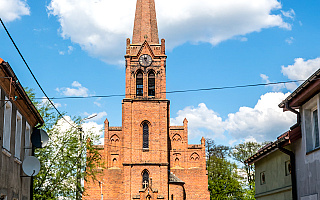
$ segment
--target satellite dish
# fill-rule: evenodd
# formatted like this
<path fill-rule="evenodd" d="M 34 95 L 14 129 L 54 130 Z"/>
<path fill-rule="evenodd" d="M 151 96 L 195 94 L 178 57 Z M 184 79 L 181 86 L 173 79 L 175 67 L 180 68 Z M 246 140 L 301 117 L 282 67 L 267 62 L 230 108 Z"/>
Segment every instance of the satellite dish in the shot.
<path fill-rule="evenodd" d="M 27 156 L 23 162 L 22 167 L 23 170 L 26 175 L 31 176 L 35 176 L 39 173 L 40 169 L 40 162 L 36 157 L 32 156 Z"/>
<path fill-rule="evenodd" d="M 46 146 L 48 142 L 49 138 L 48 134 L 43 130 L 41 129 L 34 129 L 31 136 L 31 141 L 34 146 L 38 148 L 42 148 Z"/>

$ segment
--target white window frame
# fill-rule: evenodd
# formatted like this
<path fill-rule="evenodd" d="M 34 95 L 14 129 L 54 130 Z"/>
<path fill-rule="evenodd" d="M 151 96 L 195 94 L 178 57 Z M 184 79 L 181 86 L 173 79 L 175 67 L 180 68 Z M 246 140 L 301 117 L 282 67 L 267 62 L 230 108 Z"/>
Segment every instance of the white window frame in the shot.
<path fill-rule="evenodd" d="M 6 96 L 5 99 L 4 111 L 3 134 L 3 148 L 10 152 L 11 129 L 12 117 L 12 104 Z"/>
<path fill-rule="evenodd" d="M 320 118 L 319 120 L 320 115 L 319 106 L 320 96 L 318 95 L 317 95 L 311 99 L 306 103 L 303 106 L 303 120 L 304 130 L 306 149 L 306 153 L 311 152 L 316 149 L 320 149 Z M 317 129 L 318 135 L 318 146 L 316 146 L 316 139 L 314 127 L 315 127 L 314 123 L 313 114 L 314 111 L 318 111 L 317 112 L 318 121 L 317 119 L 318 127 L 318 131 Z"/>
<path fill-rule="evenodd" d="M 31 154 L 30 154 L 32 146 L 31 145 L 31 131 L 30 126 L 26 120 L 25 133 L 25 153 L 24 157 L 29 156 L 31 156 Z"/>
<path fill-rule="evenodd" d="M 22 118 L 23 120 L 22 116 L 18 110 L 16 112 L 16 122 L 15 139 L 15 157 L 18 159 L 20 159 L 21 153 L 21 144 L 22 128 Z"/>

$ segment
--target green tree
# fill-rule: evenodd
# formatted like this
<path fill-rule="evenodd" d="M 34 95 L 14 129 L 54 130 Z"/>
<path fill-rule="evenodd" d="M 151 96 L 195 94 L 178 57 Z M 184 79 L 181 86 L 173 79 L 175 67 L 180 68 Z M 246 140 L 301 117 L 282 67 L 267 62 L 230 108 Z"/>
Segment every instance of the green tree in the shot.
<path fill-rule="evenodd" d="M 206 142 L 207 152 L 207 159 L 208 181 L 208 188 L 210 192 L 210 196 L 211 200 L 220 200 L 224 199 L 228 200 L 239 199 L 244 199 L 244 197 L 242 189 L 241 182 L 239 182 L 239 177 L 237 171 L 237 165 L 226 159 L 229 153 L 229 147 L 221 145 L 216 145 L 213 140 L 207 138 Z"/>
<path fill-rule="evenodd" d="M 84 191 L 82 181 L 89 178 L 94 179 L 96 178 L 96 173 L 95 168 L 103 166 L 100 154 L 94 147 L 93 143 L 99 140 L 99 136 L 90 131 L 82 132 L 80 117 L 71 119 L 72 118 L 65 116 L 63 120 L 59 115 L 54 112 L 53 108 L 49 102 L 39 102 L 35 100 L 35 95 L 32 89 L 27 88 L 26 91 L 30 98 L 38 109 L 46 124 L 42 127 L 48 134 L 50 139 L 46 147 L 39 149 L 35 149 L 35 156 L 40 160 L 41 166 L 39 174 L 34 177 L 33 194 L 33 199 L 39 200 L 40 199 L 80 199 Z M 69 120 L 68 124 L 65 120 Z"/>
<path fill-rule="evenodd" d="M 247 199 L 256 199 L 254 198 L 255 190 L 255 169 L 254 165 L 249 165 L 246 163 L 244 163 L 245 160 L 253 155 L 263 146 L 268 142 L 260 143 L 262 144 L 255 142 L 244 142 L 233 147 L 230 151 L 230 156 L 235 160 L 242 163 L 243 166 L 242 169 L 245 170 L 247 178 L 247 185 L 249 185 L 245 188 L 246 198 Z"/>

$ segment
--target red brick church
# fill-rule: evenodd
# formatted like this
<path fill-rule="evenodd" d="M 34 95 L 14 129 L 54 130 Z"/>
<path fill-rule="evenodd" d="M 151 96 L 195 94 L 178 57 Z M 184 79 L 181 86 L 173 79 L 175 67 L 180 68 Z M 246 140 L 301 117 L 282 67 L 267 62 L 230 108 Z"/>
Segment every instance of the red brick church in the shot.
<path fill-rule="evenodd" d="M 127 38 L 125 59 L 126 63 L 125 76 L 125 97 L 122 102 L 122 127 L 110 127 L 107 118 L 105 122 L 104 145 L 98 146 L 106 164 L 106 168 L 102 170 L 102 175 L 98 177 L 99 181 L 91 182 L 85 182 L 85 195 L 82 199 L 100 200 L 102 195 L 104 200 L 154 200 L 158 199 L 173 200 L 209 200 L 208 181 L 206 170 L 205 139 L 201 139 L 201 145 L 188 145 L 188 122 L 186 118 L 181 126 L 170 126 L 170 101 L 166 99 L 166 67 L 165 40 L 161 39 L 161 44 L 159 44 L 158 32 L 154 0 L 137 0 L 132 42 Z"/>

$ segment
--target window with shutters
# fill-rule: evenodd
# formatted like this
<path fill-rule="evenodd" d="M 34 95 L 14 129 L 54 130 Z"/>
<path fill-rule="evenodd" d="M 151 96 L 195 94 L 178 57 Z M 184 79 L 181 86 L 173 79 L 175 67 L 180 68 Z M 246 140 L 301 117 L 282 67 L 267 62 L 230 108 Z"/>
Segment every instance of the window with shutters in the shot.
<path fill-rule="evenodd" d="M 155 75 L 153 71 L 151 71 L 148 76 L 148 96 L 155 96 Z"/>
<path fill-rule="evenodd" d="M 144 149 L 148 149 L 149 147 L 149 127 L 147 123 L 145 123 L 147 122 L 143 123 L 143 147 Z"/>
<path fill-rule="evenodd" d="M 143 96 L 143 75 L 141 71 L 140 70 L 137 74 L 136 79 L 136 96 Z"/>

